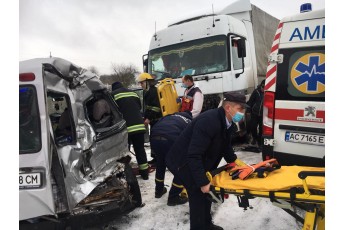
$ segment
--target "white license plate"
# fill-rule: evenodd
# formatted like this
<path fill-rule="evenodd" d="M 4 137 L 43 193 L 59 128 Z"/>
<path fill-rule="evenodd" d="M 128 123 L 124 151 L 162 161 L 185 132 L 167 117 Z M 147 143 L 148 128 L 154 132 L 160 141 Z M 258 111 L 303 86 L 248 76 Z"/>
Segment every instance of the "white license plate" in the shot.
<path fill-rule="evenodd" d="M 290 132 L 288 130 L 285 134 L 285 141 L 288 142 L 292 142 L 308 144 L 317 145 L 325 145 L 325 136 L 323 135 L 306 134 L 304 133 Z"/>
<path fill-rule="evenodd" d="M 41 173 L 20 173 L 19 176 L 19 188 L 36 188 L 41 187 L 42 184 Z"/>

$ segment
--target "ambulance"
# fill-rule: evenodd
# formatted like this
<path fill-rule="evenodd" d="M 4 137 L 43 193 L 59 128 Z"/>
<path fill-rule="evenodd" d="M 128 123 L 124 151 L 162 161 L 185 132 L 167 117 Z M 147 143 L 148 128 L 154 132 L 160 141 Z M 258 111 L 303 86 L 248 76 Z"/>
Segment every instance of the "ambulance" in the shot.
<path fill-rule="evenodd" d="M 283 18 L 280 22 L 277 29 L 272 46 L 268 64 L 264 91 L 263 112 L 263 144 L 262 155 L 263 159 L 277 158 L 280 163 L 284 165 L 293 165 L 324 166 L 325 162 L 325 10 L 311 11 L 311 4 L 302 4 L 300 14 Z"/>

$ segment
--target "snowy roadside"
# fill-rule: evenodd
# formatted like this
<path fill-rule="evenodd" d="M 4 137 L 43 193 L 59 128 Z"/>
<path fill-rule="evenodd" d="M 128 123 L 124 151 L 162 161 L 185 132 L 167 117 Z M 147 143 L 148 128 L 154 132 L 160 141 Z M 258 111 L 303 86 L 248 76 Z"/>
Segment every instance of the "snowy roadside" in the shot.
<path fill-rule="evenodd" d="M 136 229 L 147 230 L 152 229 L 185 230 L 189 229 L 189 208 L 188 203 L 183 205 L 175 206 L 167 206 L 167 193 L 163 197 L 159 199 L 154 198 L 155 184 L 154 180 L 155 172 L 152 172 L 148 181 L 142 180 L 138 175 L 138 180 L 142 194 L 142 199 L 146 206 L 136 209 L 127 215 L 117 218 L 108 225 L 112 229 L 125 230 L 129 229 L 132 230 Z M 302 225 L 296 222 L 296 220 L 282 209 L 273 205 L 268 198 L 257 198 L 249 200 L 250 205 L 254 208 L 245 211 L 238 206 L 236 195 L 230 195 L 228 199 L 222 204 L 212 204 L 212 214 L 214 223 L 221 226 L 226 230 L 235 229 L 251 230 L 252 229 L 263 229 L 286 230 L 301 229 Z M 237 156 L 246 163 L 252 164 L 261 161 L 261 153 L 246 152 L 236 152 Z M 169 192 L 171 182 L 173 177 L 171 173 L 167 170 L 165 181 L 166 186 Z M 150 148 L 146 148 L 148 157 L 150 160 Z M 220 165 L 226 164 L 223 160 Z"/>

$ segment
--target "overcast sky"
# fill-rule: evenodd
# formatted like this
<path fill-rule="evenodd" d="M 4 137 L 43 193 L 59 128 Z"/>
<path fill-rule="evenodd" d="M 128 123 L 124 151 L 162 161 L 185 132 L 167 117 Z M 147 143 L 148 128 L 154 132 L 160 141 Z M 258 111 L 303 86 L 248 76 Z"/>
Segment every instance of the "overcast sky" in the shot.
<path fill-rule="evenodd" d="M 150 0 L 144 1 L 138 0 L 19 0 L 19 60 L 23 60 L 40 57 L 48 57 L 51 51 L 52 56 L 63 58 L 85 68 L 94 66 L 103 74 L 110 74 L 112 63 L 125 64 L 131 63 L 138 67 L 139 71 L 142 71 L 142 55 L 147 53 L 150 41 L 155 29 L 155 20 L 157 30 L 163 29 L 171 22 L 193 12 L 203 10 L 212 12 L 212 3 L 216 12 L 236 0 Z M 286 1 L 276 0 L 251 0 L 251 3 L 279 19 L 288 15 L 299 13 L 299 8 L 302 3 L 309 2 L 313 4 L 313 10 L 324 8 L 325 0 L 290 0 Z"/>

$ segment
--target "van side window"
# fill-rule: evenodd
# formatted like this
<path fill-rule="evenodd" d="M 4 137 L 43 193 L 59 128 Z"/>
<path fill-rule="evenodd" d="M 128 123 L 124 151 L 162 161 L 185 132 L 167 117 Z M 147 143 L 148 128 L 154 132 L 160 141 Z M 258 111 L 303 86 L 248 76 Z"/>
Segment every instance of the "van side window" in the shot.
<path fill-rule="evenodd" d="M 242 58 L 239 58 L 238 55 L 238 47 L 237 49 L 238 45 L 237 40 L 233 40 L 232 38 L 231 43 L 232 60 L 234 69 L 235 70 L 242 69 L 243 67 L 242 62 Z"/>
<path fill-rule="evenodd" d="M 75 138 L 75 131 L 73 119 L 73 114 L 71 109 L 70 102 L 68 95 L 59 93 L 52 92 L 48 92 L 47 100 L 48 106 L 48 112 L 51 122 L 55 138 L 56 144 L 62 146 L 75 143 L 76 139 Z"/>
<path fill-rule="evenodd" d="M 34 153 L 40 151 L 41 147 L 41 139 L 40 118 L 38 106 L 36 91 L 33 85 L 19 86 L 19 150 L 20 154 L 30 153 Z"/>
<path fill-rule="evenodd" d="M 115 104 L 110 95 L 103 92 L 95 92 L 93 96 L 85 103 L 86 109 L 86 114 L 94 129 L 96 133 L 97 138 L 102 136 L 109 132 L 113 132 L 114 130 L 118 129 L 119 122 L 123 122 L 122 116 L 115 105 Z"/>

